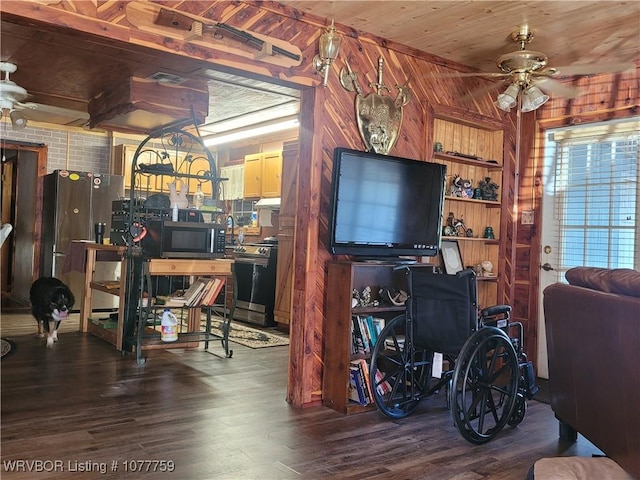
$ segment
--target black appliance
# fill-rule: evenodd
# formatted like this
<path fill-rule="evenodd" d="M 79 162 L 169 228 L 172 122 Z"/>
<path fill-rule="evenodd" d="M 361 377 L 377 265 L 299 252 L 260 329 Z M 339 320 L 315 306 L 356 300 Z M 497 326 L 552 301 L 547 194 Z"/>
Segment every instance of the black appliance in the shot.
<path fill-rule="evenodd" d="M 277 255 L 277 243 L 265 239 L 265 243 L 247 244 L 238 245 L 234 249 L 234 262 L 232 266 L 235 296 L 232 317 L 231 318 L 264 326 L 275 326 L 274 313 Z"/>
<path fill-rule="evenodd" d="M 146 234 L 142 237 L 140 242 L 144 254 L 152 258 L 219 258 L 225 256 L 225 244 L 226 226 L 221 224 L 213 223 L 158 220 L 145 221 Z"/>
<path fill-rule="evenodd" d="M 147 225 L 152 221 L 166 221 L 171 220 L 172 213 L 170 208 L 148 206 L 149 200 L 135 199 L 133 206 L 133 217 L 132 216 L 131 199 L 116 200 L 112 202 L 112 213 L 111 217 L 110 244 L 126 246 L 129 238 L 138 236 L 141 232 L 141 228 Z M 200 211 L 192 209 L 179 209 L 178 222 L 203 222 L 203 216 Z M 131 218 L 136 218 L 134 222 L 135 228 L 130 227 Z M 152 197 L 161 196 L 159 194 Z"/>
<path fill-rule="evenodd" d="M 329 244 L 331 252 L 337 254 L 378 257 L 419 256 L 432 256 L 437 254 L 440 244 L 446 173 L 446 165 L 336 147 L 334 151 Z"/>
<path fill-rule="evenodd" d="M 127 246 L 127 241 L 131 232 L 130 227 L 131 203 L 131 199 L 122 199 L 120 200 L 114 200 L 112 204 L 111 223 L 109 235 L 111 245 Z M 142 202 L 138 200 L 134 200 L 134 210 L 139 210 L 142 206 Z M 155 215 L 155 218 L 160 218 L 161 215 L 152 213 L 148 213 L 144 215 Z"/>

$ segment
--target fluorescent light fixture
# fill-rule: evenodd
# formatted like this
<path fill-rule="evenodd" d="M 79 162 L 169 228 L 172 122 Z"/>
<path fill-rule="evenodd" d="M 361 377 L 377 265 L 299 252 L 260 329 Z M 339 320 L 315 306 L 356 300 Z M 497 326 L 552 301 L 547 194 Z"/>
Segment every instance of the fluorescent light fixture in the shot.
<path fill-rule="evenodd" d="M 214 123 L 204 124 L 199 127 L 202 134 L 207 135 L 207 134 L 218 135 L 226 132 L 243 128 L 247 128 L 252 125 L 259 124 L 263 124 L 270 121 L 280 119 L 284 117 L 291 117 L 299 114 L 299 101 L 296 100 L 272 107 L 267 108 L 247 114 L 240 115 L 236 118 L 221 121 Z"/>
<path fill-rule="evenodd" d="M 264 125 L 252 126 L 252 127 L 229 132 L 222 135 L 214 136 L 204 139 L 204 146 L 212 146 L 244 139 L 256 137 L 276 132 L 295 128 L 299 126 L 299 121 L 297 117 L 284 119 L 277 122 Z"/>

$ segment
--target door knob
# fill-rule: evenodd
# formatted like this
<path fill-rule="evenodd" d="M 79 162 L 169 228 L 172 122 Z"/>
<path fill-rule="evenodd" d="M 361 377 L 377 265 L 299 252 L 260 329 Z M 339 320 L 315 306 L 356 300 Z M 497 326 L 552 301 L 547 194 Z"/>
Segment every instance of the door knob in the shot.
<path fill-rule="evenodd" d="M 548 263 L 544 263 L 540 268 L 546 271 L 551 271 L 555 269 Z"/>

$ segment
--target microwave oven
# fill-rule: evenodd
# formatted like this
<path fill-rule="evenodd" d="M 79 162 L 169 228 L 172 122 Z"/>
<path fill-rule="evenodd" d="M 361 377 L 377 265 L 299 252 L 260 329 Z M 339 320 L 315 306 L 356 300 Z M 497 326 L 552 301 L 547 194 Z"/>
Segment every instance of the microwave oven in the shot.
<path fill-rule="evenodd" d="M 225 226 L 217 223 L 183 222 L 176 222 L 164 220 L 151 220 L 145 224 L 147 232 L 141 242 L 143 254 L 152 258 L 219 258 L 225 256 Z"/>

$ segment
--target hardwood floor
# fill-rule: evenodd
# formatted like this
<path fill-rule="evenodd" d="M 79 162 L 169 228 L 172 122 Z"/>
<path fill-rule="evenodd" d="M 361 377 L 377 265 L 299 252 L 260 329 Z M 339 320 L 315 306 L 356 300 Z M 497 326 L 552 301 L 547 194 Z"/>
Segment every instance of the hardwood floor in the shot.
<path fill-rule="evenodd" d="M 42 339 L 35 338 L 35 320 L 25 315 L 2 315 L 2 335 L 16 342 L 17 351 L 1 361 L 2 479 L 181 479 L 255 479 L 266 480 L 305 479 L 523 479 L 534 462 L 543 457 L 563 455 L 589 456 L 601 453 L 581 436 L 575 445 L 558 441 L 558 425 L 548 404 L 530 401 L 526 418 L 518 428 L 507 427 L 496 439 L 484 446 L 470 445 L 457 433 L 441 393 L 424 401 L 410 417 L 393 421 L 373 412 L 346 417 L 322 406 L 296 410 L 285 402 L 288 347 L 274 347 L 254 350 L 234 344 L 234 358 L 217 357 L 200 350 L 149 351 L 146 365 L 138 366 L 131 355 L 122 356 L 104 341 L 76 331 L 70 322 L 53 349 L 46 349 Z M 160 472 L 161 464 L 135 464 L 147 460 L 172 461 L 173 472 Z M 222 353 L 220 343 L 214 343 L 209 350 Z M 17 461 L 42 461 L 32 464 L 8 464 Z M 146 471 L 132 472 L 134 465 Z"/>

